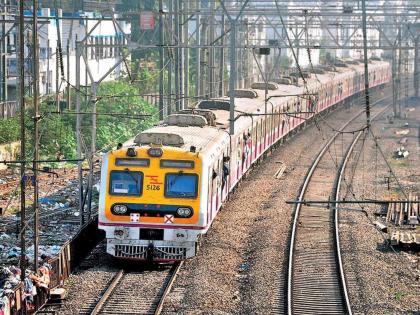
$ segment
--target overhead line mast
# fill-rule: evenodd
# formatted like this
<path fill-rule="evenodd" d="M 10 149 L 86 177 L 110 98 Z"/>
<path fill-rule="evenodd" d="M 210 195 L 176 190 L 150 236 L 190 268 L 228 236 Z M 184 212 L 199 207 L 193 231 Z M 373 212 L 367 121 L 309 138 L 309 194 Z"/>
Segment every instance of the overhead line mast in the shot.
<path fill-rule="evenodd" d="M 19 0 L 19 21 L 18 25 L 19 33 L 19 92 L 20 118 L 20 160 L 25 161 L 26 142 L 25 135 L 25 98 L 24 53 L 24 0 Z M 26 166 L 24 162 L 20 163 L 20 188 L 21 192 L 20 199 L 20 212 L 21 210 L 20 219 L 20 245 L 21 249 L 20 260 L 20 266 L 21 270 L 26 270 L 26 204 L 25 170 Z M 21 280 L 25 280 L 25 273 L 21 271 Z"/>
<path fill-rule="evenodd" d="M 33 67 L 32 71 L 33 81 L 33 93 L 34 115 L 33 119 L 34 123 L 34 149 L 33 172 L 34 179 L 33 183 L 34 187 L 34 198 L 33 202 L 34 220 L 34 267 L 35 273 L 38 269 L 39 231 L 39 206 L 38 199 L 39 195 L 38 182 L 38 173 L 39 147 L 39 121 L 40 117 L 39 110 L 39 72 L 38 68 L 39 64 L 38 47 L 38 21 L 37 16 L 38 2 L 37 0 L 33 0 L 33 22 L 32 20 L 33 28 L 32 33 L 33 49 L 32 53 L 33 61 Z"/>
<path fill-rule="evenodd" d="M 366 27 L 367 29 L 366 14 L 366 5 L 365 0 L 362 0 L 362 25 L 363 39 L 364 61 L 364 77 L 365 93 L 366 119 L 367 123 L 367 127 L 370 128 L 371 121 L 370 114 L 370 109 L 369 88 L 369 77 L 368 66 L 367 45 L 367 32 Z"/>

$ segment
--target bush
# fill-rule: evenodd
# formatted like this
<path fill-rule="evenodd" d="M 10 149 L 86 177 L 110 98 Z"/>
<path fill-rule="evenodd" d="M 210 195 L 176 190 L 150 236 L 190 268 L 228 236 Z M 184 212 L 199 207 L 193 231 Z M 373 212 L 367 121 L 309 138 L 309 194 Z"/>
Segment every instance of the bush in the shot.
<path fill-rule="evenodd" d="M 119 142 L 124 142 L 141 131 L 151 127 L 157 120 L 157 109 L 138 96 L 138 89 L 126 81 L 113 81 L 100 84 L 97 93 L 98 98 L 97 107 L 97 143 L 96 147 L 100 149 L 114 146 Z M 45 102 L 40 105 L 42 117 L 39 123 L 40 133 L 40 159 L 56 159 L 60 153 L 67 159 L 72 159 L 76 157 L 76 140 L 75 135 L 76 115 L 70 114 L 66 115 L 48 114 L 56 111 L 54 103 Z M 20 140 L 20 121 L 19 116 L 0 121 L 0 144 Z M 33 121 L 30 117 L 34 116 L 33 107 L 26 111 L 26 121 L 25 125 L 27 145 L 26 155 L 27 159 L 32 159 L 33 149 Z M 90 149 L 91 138 L 92 114 L 82 115 L 83 150 L 85 146 Z M 82 111 L 89 113 L 92 111 L 92 103 L 82 104 Z M 134 119 L 129 115 L 141 115 L 149 114 L 152 116 L 141 119 Z M 127 117 L 108 115 L 100 115 L 100 113 L 108 113 L 128 114 Z"/>
<path fill-rule="evenodd" d="M 64 157 L 66 159 L 72 159 L 76 158 L 76 146 L 75 133 L 71 124 L 60 116 L 56 115 L 49 115 L 40 121 L 40 155 L 42 159 L 54 159 L 58 157 L 60 152 Z"/>
<path fill-rule="evenodd" d="M 111 82 L 105 82 L 100 85 L 97 92 L 98 99 L 97 106 L 97 112 L 109 114 L 112 113 L 129 114 L 127 117 L 104 115 L 97 115 L 97 143 L 96 148 L 101 149 L 111 145 L 115 145 L 119 142 L 124 142 L 141 131 L 150 127 L 157 122 L 157 111 L 155 107 L 148 103 L 138 96 L 139 93 L 136 87 L 125 81 L 115 81 Z M 91 115 L 86 115 L 83 120 L 84 133 L 87 144 L 91 142 Z M 141 115 L 146 113 L 152 116 L 141 119 L 134 119 L 129 115 Z M 91 104 L 85 104 L 83 109 L 87 112 L 92 111 Z"/>
<path fill-rule="evenodd" d="M 19 118 L 15 117 L 11 118 L 9 118 L 4 120 L 0 120 L 0 144 L 10 143 L 11 142 L 18 141 L 20 138 L 20 125 Z"/>

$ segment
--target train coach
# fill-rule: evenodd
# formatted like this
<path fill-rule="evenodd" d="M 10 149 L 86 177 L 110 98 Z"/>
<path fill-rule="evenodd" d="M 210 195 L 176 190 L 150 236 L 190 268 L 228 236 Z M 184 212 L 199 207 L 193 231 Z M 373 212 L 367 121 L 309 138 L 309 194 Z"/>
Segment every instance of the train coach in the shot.
<path fill-rule="evenodd" d="M 183 260 L 196 255 L 200 236 L 207 232 L 226 198 L 247 171 L 266 151 L 283 137 L 309 119 L 332 106 L 356 96 L 364 87 L 363 65 L 351 62 L 339 68 L 320 71 L 315 75 L 308 75 L 306 89 L 302 86 L 289 84 L 291 80 L 284 78 L 268 85 L 257 83 L 252 85 L 253 89 L 235 91 L 235 134 L 229 135 L 229 97 L 201 101 L 195 108 L 183 110 L 168 117 L 158 125 L 139 134 L 121 148 L 107 152 L 102 161 L 98 224 L 100 229 L 106 231 L 107 253 L 118 258 L 162 262 Z M 369 67 L 369 80 L 371 88 L 383 85 L 390 80 L 390 68 L 387 62 L 371 60 Z M 264 96 L 267 88 L 269 101 L 265 105 Z M 304 93 L 314 97 L 300 97 Z M 266 108 L 269 115 L 264 115 Z"/>

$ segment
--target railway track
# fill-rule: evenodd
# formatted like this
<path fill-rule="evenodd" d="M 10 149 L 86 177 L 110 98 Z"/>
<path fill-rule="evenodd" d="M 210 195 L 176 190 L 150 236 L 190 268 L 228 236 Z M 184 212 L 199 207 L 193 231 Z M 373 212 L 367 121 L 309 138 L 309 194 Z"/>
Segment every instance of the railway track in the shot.
<path fill-rule="evenodd" d="M 102 314 L 160 314 L 166 298 L 169 293 L 182 265 L 182 262 L 173 264 L 170 268 L 148 270 L 138 271 L 133 271 L 121 270 L 116 273 L 109 285 L 96 303 L 91 308 L 83 310 L 83 313 L 95 315 Z"/>
<path fill-rule="evenodd" d="M 297 202 L 289 246 L 289 257 L 287 271 L 287 314 L 352 314 L 341 258 L 338 230 L 338 223 L 337 204 L 327 207 L 321 205 L 313 206 Z M 298 196 L 298 201 L 311 200 L 327 200 L 331 198 L 338 201 L 344 172 L 348 160 L 356 144 L 364 132 L 363 130 L 356 133 L 342 133 L 361 116 L 361 112 L 353 117 L 332 136 L 319 153 L 308 171 Z M 390 106 L 376 110 L 375 119 Z M 331 169 L 336 169 L 336 172 L 330 172 Z"/>

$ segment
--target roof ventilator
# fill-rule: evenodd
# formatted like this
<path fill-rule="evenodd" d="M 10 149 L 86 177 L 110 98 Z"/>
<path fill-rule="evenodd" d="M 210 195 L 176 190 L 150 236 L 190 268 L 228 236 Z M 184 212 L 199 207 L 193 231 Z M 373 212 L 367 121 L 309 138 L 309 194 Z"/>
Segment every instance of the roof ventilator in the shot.
<path fill-rule="evenodd" d="M 334 67 L 336 66 L 328 65 L 320 65 L 319 67 L 326 71 L 331 72 L 337 72 L 336 68 Z"/>
<path fill-rule="evenodd" d="M 229 101 L 220 99 L 211 99 L 209 100 L 204 100 L 200 101 L 197 107 L 200 109 L 212 109 L 229 111 L 230 109 L 230 105 Z"/>
<path fill-rule="evenodd" d="M 272 80 L 275 82 L 275 83 L 285 85 L 291 85 L 292 83 L 292 82 L 291 78 L 283 77 L 281 77 L 277 79 Z"/>
<path fill-rule="evenodd" d="M 308 71 L 302 71 L 301 73 L 299 72 L 293 72 L 289 74 L 292 77 L 298 77 L 298 78 L 302 77 L 306 79 L 311 77 L 311 73 Z"/>
<path fill-rule="evenodd" d="M 267 84 L 264 82 L 255 82 L 251 84 L 251 88 L 253 89 L 262 90 L 268 89 L 269 90 L 274 90 L 278 89 L 278 85 L 274 82 L 268 82 Z"/>
<path fill-rule="evenodd" d="M 341 61 L 336 61 L 334 64 L 334 66 L 344 68 L 348 67 L 348 66 L 345 62 Z"/>
<path fill-rule="evenodd" d="M 202 127 L 208 125 L 207 119 L 203 116 L 202 115 L 188 114 L 173 114 L 168 116 L 167 116 L 164 121 L 165 124 L 172 126 L 187 127 L 191 126 Z"/>
<path fill-rule="evenodd" d="M 184 141 L 182 137 L 180 135 L 172 133 L 145 132 L 139 134 L 135 137 L 134 142 L 135 144 L 140 146 L 142 145 L 159 144 L 168 146 L 172 146 L 179 147 L 183 145 L 184 145 Z"/>
<path fill-rule="evenodd" d="M 345 62 L 348 64 L 354 65 L 358 65 L 360 63 L 356 60 L 346 60 Z"/>
<path fill-rule="evenodd" d="M 209 126 L 215 126 L 216 124 L 216 115 L 211 110 L 203 109 L 192 108 L 188 109 L 185 109 L 178 112 L 180 114 L 187 114 L 198 115 L 202 116 L 206 119 Z"/>
<path fill-rule="evenodd" d="M 234 96 L 238 98 L 246 98 L 253 99 L 258 97 L 258 93 L 256 91 L 249 89 L 238 89 L 234 90 Z M 228 93 L 228 96 L 230 96 L 230 90 Z"/>
<path fill-rule="evenodd" d="M 282 78 L 287 79 L 289 79 L 291 82 L 291 84 L 298 84 L 298 77 L 290 76 L 282 76 Z"/>
<path fill-rule="evenodd" d="M 325 70 L 321 68 L 317 67 L 313 67 L 315 68 L 311 68 L 309 71 L 314 74 L 324 74 L 325 72 Z"/>

